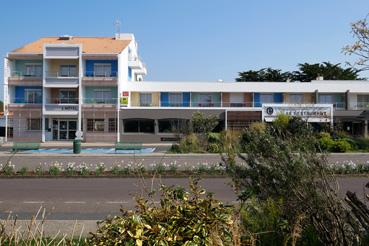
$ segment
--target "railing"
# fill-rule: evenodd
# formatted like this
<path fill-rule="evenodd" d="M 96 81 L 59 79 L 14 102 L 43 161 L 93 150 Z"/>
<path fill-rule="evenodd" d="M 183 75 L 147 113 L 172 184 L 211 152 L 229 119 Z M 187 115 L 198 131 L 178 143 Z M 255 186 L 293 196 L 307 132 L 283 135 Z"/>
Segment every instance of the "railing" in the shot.
<path fill-rule="evenodd" d="M 346 103 L 344 102 L 317 102 L 320 104 L 332 104 L 334 109 L 338 110 L 342 110 L 346 109 Z"/>
<path fill-rule="evenodd" d="M 25 71 L 13 71 L 12 70 L 10 78 L 11 77 L 12 78 L 19 78 L 17 79 L 24 78 L 42 78 L 42 73 L 28 73 Z"/>
<path fill-rule="evenodd" d="M 50 71 L 46 72 L 46 77 L 51 78 L 74 78 L 79 77 L 77 72 L 70 72 L 72 71 L 62 72 L 58 71 L 58 72 L 57 72 Z"/>
<path fill-rule="evenodd" d="M 38 98 L 29 98 L 21 97 L 17 97 L 15 98 L 11 98 L 10 101 L 11 104 L 42 104 L 42 97 Z"/>
<path fill-rule="evenodd" d="M 85 73 L 85 77 L 100 78 L 108 78 L 117 77 L 117 71 L 109 71 L 101 73 L 102 72 L 90 71 L 86 71 Z"/>
<path fill-rule="evenodd" d="M 47 98 L 46 100 L 46 104 L 78 104 L 78 98 L 61 98 L 63 97 L 58 98 L 50 97 L 52 98 Z"/>
<path fill-rule="evenodd" d="M 117 98 L 86 98 L 83 100 L 84 104 L 117 104 L 118 100 Z"/>
<path fill-rule="evenodd" d="M 369 102 L 357 102 L 356 104 L 352 104 L 350 105 L 350 109 L 357 110 L 362 110 L 369 109 Z"/>

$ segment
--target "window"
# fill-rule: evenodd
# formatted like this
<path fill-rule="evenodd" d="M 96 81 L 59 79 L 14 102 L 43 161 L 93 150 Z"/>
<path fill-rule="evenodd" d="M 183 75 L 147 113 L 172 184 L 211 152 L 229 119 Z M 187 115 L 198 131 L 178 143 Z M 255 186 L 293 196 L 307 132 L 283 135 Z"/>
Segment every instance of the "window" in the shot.
<path fill-rule="evenodd" d="M 345 105 L 344 100 L 344 96 L 340 94 L 320 94 L 319 97 L 319 103 L 326 104 L 334 104 L 332 105 L 336 108 L 344 108 Z"/>
<path fill-rule="evenodd" d="M 43 102 L 42 101 L 42 93 L 41 89 L 25 89 L 25 103 L 34 104 Z"/>
<path fill-rule="evenodd" d="M 90 132 L 103 132 L 104 130 L 104 119 L 87 119 L 87 131 Z"/>
<path fill-rule="evenodd" d="M 124 132 L 129 133 L 154 133 L 155 131 L 155 121 L 150 119 L 127 119 L 123 121 L 124 127 Z"/>
<path fill-rule="evenodd" d="M 41 130 L 41 119 L 39 118 L 35 119 L 27 119 L 27 130 L 35 131 L 37 130 Z"/>
<path fill-rule="evenodd" d="M 94 98 L 96 103 L 102 103 L 100 104 L 107 103 L 112 103 L 113 99 L 112 90 L 110 89 L 94 89 Z"/>
<path fill-rule="evenodd" d="M 199 97 L 199 101 L 197 102 L 195 102 L 195 106 L 202 107 L 209 107 L 214 106 L 212 98 L 212 95 L 208 94 L 199 94 L 198 99 Z"/>
<path fill-rule="evenodd" d="M 160 119 L 159 121 L 158 119 L 158 124 L 159 132 L 162 133 L 182 133 L 186 131 L 188 126 L 189 121 L 184 119 Z"/>
<path fill-rule="evenodd" d="M 303 100 L 304 98 L 303 94 L 289 94 L 288 97 L 288 102 L 294 104 L 301 104 L 305 101 Z"/>
<path fill-rule="evenodd" d="M 60 90 L 59 93 L 59 103 L 66 104 L 78 104 L 78 100 L 77 91 L 75 90 Z"/>
<path fill-rule="evenodd" d="M 110 63 L 95 63 L 94 66 L 94 76 L 97 77 L 111 77 L 112 73 L 112 68 Z"/>
<path fill-rule="evenodd" d="M 117 122 L 116 118 L 109 118 L 109 123 L 108 128 L 109 132 L 116 132 L 117 130 Z"/>
<path fill-rule="evenodd" d="M 230 93 L 230 106 L 233 107 L 242 107 L 244 104 L 244 94 L 242 93 Z"/>
<path fill-rule="evenodd" d="M 25 71 L 24 76 L 31 77 L 42 77 L 42 65 L 40 64 L 25 64 Z"/>
<path fill-rule="evenodd" d="M 360 108 L 368 108 L 369 106 L 369 95 L 357 95 L 357 107 Z"/>
<path fill-rule="evenodd" d="M 183 94 L 181 93 L 170 93 L 168 94 L 169 104 L 171 106 L 182 106 L 183 98 Z"/>
<path fill-rule="evenodd" d="M 151 106 L 152 100 L 152 94 L 150 93 L 140 93 L 140 106 Z"/>
<path fill-rule="evenodd" d="M 61 65 L 60 68 L 59 75 L 62 77 L 77 77 L 77 69 L 76 65 Z"/>
<path fill-rule="evenodd" d="M 132 79 L 132 70 L 129 66 L 128 71 L 128 80 L 131 81 Z"/>
<path fill-rule="evenodd" d="M 273 103 L 274 101 L 273 94 L 260 94 L 260 99 L 261 103 Z"/>

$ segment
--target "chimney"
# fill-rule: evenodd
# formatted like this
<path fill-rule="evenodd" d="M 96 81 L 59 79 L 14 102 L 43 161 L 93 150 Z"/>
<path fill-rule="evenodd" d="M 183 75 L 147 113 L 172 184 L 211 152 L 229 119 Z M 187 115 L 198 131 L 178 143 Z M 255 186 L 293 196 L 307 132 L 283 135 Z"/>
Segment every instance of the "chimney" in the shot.
<path fill-rule="evenodd" d="M 59 37 L 59 40 L 72 40 L 73 37 L 70 35 L 63 35 Z"/>

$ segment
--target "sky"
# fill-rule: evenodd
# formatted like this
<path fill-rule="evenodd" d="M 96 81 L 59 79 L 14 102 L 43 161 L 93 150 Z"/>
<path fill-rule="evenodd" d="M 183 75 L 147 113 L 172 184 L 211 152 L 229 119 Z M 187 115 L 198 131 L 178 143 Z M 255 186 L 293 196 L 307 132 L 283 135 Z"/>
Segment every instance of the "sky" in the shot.
<path fill-rule="evenodd" d="M 211 0 L 66 0 L 53 1 L 27 0 L 5 0 L 1 2 L 0 29 L 1 37 L 0 53 L 3 58 L 7 52 L 45 36 L 58 36 L 66 34 L 76 36 L 113 36 L 116 31 L 115 20 L 121 21 L 121 32 L 134 34 L 139 45 L 139 54 L 148 67 L 148 74 L 144 79 L 155 81 L 215 81 L 221 79 L 225 81 L 234 81 L 240 71 L 270 67 L 286 70 L 295 70 L 298 63 L 313 63 L 327 61 L 344 64 L 354 58 L 342 54 L 342 46 L 353 42 L 349 24 L 363 18 L 369 13 L 368 0 Z M 0 78 L 3 78 L 3 59 L 0 64 Z M 361 75 L 369 78 L 369 73 Z"/>

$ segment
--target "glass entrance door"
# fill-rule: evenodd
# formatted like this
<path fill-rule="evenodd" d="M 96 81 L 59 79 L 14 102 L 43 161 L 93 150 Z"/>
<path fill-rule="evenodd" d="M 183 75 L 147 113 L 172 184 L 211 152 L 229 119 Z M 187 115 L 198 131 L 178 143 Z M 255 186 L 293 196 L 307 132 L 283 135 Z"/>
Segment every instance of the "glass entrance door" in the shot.
<path fill-rule="evenodd" d="M 77 122 L 76 120 L 62 119 L 55 119 L 57 120 L 53 120 L 53 140 L 71 140 L 75 139 L 75 135 L 77 128 Z"/>

